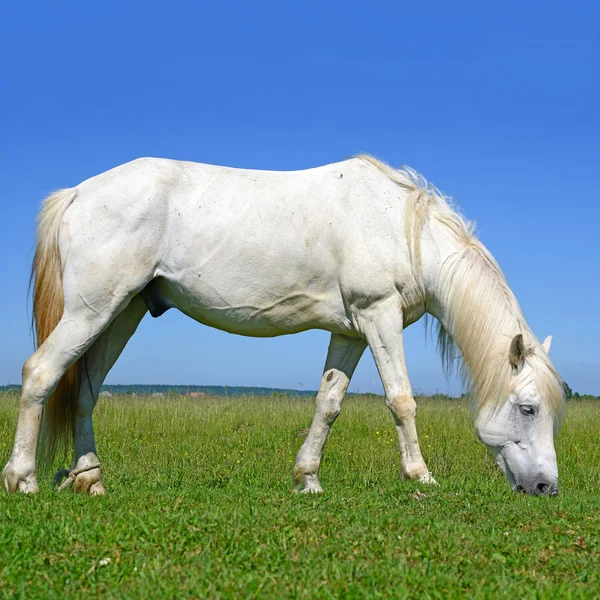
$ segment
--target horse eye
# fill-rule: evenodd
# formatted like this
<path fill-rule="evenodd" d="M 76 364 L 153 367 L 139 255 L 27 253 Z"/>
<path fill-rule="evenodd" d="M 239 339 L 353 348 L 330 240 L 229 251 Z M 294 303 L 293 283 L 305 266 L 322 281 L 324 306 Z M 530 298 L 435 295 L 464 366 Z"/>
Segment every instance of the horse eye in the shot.
<path fill-rule="evenodd" d="M 535 410 L 533 406 L 529 405 L 519 405 L 520 410 L 523 415 L 530 416 L 535 414 Z"/>

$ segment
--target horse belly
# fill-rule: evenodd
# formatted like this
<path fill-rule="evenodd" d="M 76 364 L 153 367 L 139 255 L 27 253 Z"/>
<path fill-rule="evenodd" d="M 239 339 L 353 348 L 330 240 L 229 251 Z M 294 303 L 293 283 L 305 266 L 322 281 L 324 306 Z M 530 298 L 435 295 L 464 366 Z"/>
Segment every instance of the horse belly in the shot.
<path fill-rule="evenodd" d="M 232 333 L 257 337 L 273 337 L 317 328 L 347 335 L 356 333 L 346 314 L 341 296 L 323 289 L 290 289 L 274 293 L 272 288 L 261 289 L 259 280 L 251 288 L 241 285 L 217 285 L 196 275 L 197 282 L 190 278 L 158 278 L 153 285 L 152 301 L 161 308 L 160 315 L 167 308 L 174 307 L 198 322 Z"/>

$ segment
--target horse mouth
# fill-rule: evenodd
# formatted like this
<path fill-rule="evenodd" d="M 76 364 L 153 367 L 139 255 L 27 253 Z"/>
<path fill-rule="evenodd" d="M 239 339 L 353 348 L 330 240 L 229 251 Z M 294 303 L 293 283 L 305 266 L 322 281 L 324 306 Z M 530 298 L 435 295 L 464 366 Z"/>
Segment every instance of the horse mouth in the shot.
<path fill-rule="evenodd" d="M 530 491 L 526 490 L 523 486 L 519 485 L 514 485 L 512 489 L 515 493 L 519 493 L 532 495 L 539 496 L 557 496 L 559 493 L 558 488 L 556 484 L 548 485 L 539 486 L 534 490 Z"/>

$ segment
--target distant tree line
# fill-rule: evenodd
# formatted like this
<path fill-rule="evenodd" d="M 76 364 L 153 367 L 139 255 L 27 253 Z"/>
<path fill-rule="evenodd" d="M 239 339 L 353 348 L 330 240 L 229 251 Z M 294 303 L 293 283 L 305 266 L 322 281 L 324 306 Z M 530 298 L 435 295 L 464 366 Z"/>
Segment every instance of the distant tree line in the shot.
<path fill-rule="evenodd" d="M 299 397 L 313 398 L 317 395 L 317 390 L 303 390 L 257 387 L 233 386 L 170 385 L 135 384 L 129 385 L 109 385 L 102 386 L 102 391 L 108 392 L 114 395 L 148 395 L 161 392 L 165 395 L 186 395 L 192 392 L 202 392 L 208 395 L 219 396 L 246 396 Z M 563 385 L 567 401 L 574 400 L 600 400 L 600 398 L 590 394 L 580 394 L 574 391 L 564 380 Z M 415 397 L 424 397 L 436 400 L 449 400 L 455 397 L 439 393 L 425 394 L 415 391 Z M 0 392 L 20 392 L 21 385 L 9 384 L 0 387 Z M 380 398 L 379 394 L 354 392 L 348 394 Z M 459 397 L 465 397 L 464 393 Z"/>
<path fill-rule="evenodd" d="M 565 397 L 567 401 L 572 400 L 600 400 L 600 397 L 597 397 L 590 394 L 580 394 L 577 392 L 573 392 L 571 388 L 567 383 L 563 381 L 563 385 L 565 393 Z"/>

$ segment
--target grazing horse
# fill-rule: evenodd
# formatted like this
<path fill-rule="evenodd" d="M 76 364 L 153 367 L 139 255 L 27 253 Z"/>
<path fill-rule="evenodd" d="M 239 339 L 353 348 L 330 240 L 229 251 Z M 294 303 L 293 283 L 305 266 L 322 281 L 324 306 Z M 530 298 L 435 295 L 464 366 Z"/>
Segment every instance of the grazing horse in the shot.
<path fill-rule="evenodd" d="M 324 445 L 357 364 L 366 347 L 370 346 L 398 432 L 403 477 L 434 484 L 420 451 L 415 422 L 416 409 L 404 359 L 403 330 L 426 313 L 438 319 L 440 351 L 445 365 L 459 360 L 472 397 L 476 430 L 514 489 L 533 494 L 556 493 L 558 477 L 553 435 L 564 404 L 562 383 L 548 357 L 550 338 L 542 345 L 531 332 L 499 266 L 465 220 L 453 210 L 447 198 L 409 168 L 395 170 L 369 156 L 359 156 L 343 162 L 296 172 L 255 171 L 152 158 L 135 160 L 47 197 L 40 214 L 37 244 L 32 271 L 37 350 L 24 364 L 19 416 L 12 454 L 2 474 L 6 491 L 36 492 L 36 457 L 49 463 L 58 447 L 73 443 L 75 452 L 70 481 L 75 491 L 104 494 L 91 416 L 104 379 L 147 311 L 156 318 L 173 306 L 197 321 L 229 332 L 251 336 L 274 336 L 318 328 L 332 333 L 311 427 L 292 470 L 297 488 L 305 492 L 322 492 L 318 474 Z"/>

